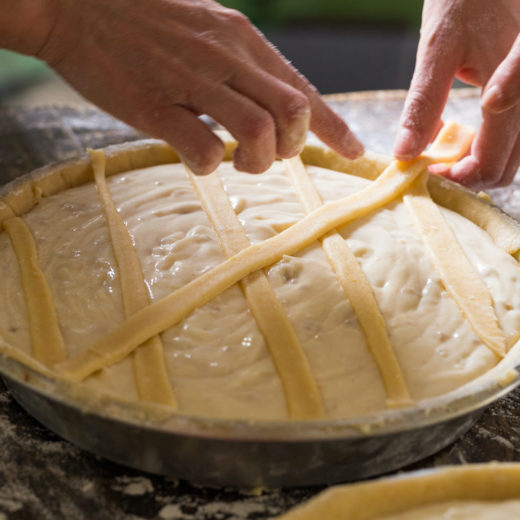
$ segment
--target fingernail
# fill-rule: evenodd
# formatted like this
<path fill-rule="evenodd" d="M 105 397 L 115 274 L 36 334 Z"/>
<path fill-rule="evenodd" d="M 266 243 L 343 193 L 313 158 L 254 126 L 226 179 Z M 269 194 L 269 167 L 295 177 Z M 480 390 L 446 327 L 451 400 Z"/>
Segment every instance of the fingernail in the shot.
<path fill-rule="evenodd" d="M 307 131 L 302 132 L 298 129 L 299 130 L 289 131 L 287 135 L 287 144 L 292 156 L 292 155 L 296 155 L 300 154 L 304 147 L 306 143 L 308 134 Z"/>
<path fill-rule="evenodd" d="M 468 156 L 457 163 L 450 168 L 450 179 L 473 189 L 479 188 L 485 185 L 485 179 L 483 179 L 481 170 L 478 164 L 472 156 Z"/>
<path fill-rule="evenodd" d="M 494 85 L 486 90 L 483 95 L 481 99 L 481 108 L 490 112 L 499 113 L 505 111 L 509 106 L 505 102 L 502 89 L 498 85 Z"/>
<path fill-rule="evenodd" d="M 418 137 L 416 132 L 406 127 L 400 127 L 397 134 L 394 146 L 394 156 L 400 160 L 410 160 L 416 157 L 421 152 L 418 149 Z"/>
<path fill-rule="evenodd" d="M 433 174 L 438 175 L 444 176 L 450 171 L 450 167 L 448 164 L 442 163 L 438 163 L 428 166 L 428 171 Z"/>
<path fill-rule="evenodd" d="M 355 134 L 350 134 L 349 138 L 344 142 L 343 153 L 347 158 L 351 159 L 355 159 L 359 157 L 364 154 L 365 150 L 364 145 L 353 135 Z"/>
<path fill-rule="evenodd" d="M 210 172 L 200 167 L 201 166 L 194 163 L 194 162 L 184 157 L 181 157 L 181 160 L 190 171 L 194 174 L 198 176 L 203 176 L 209 174 Z"/>

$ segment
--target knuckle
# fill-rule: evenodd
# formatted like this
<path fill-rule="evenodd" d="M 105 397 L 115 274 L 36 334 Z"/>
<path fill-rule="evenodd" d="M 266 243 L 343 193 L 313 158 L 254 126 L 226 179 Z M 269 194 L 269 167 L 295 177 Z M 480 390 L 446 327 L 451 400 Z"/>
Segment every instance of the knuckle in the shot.
<path fill-rule="evenodd" d="M 204 147 L 204 151 L 198 151 L 194 153 L 187 154 L 185 159 L 191 170 L 192 170 L 199 175 L 206 175 L 214 171 L 223 158 L 223 151 L 221 146 L 216 145 L 214 146 L 208 146 Z"/>
<path fill-rule="evenodd" d="M 246 15 L 239 11 L 234 9 L 225 8 L 221 11 L 221 15 L 225 22 L 229 24 L 235 29 L 251 29 L 252 25 L 249 19 Z"/>
<path fill-rule="evenodd" d="M 423 131 L 427 126 L 430 119 L 430 115 L 435 113 L 436 103 L 431 94 L 426 89 L 414 89 L 408 93 L 400 124 L 405 128 L 416 131 Z"/>
<path fill-rule="evenodd" d="M 435 101 L 432 96 L 427 89 L 421 88 L 417 88 L 410 92 L 407 99 L 406 108 L 410 115 L 411 116 L 417 116 L 422 110 L 426 110 L 431 109 L 435 106 Z"/>
<path fill-rule="evenodd" d="M 296 122 L 300 122 L 302 119 L 306 120 L 310 118 L 310 105 L 309 101 L 305 95 L 297 93 L 299 94 L 292 95 L 283 106 L 283 115 L 284 119 L 290 123 Z"/>

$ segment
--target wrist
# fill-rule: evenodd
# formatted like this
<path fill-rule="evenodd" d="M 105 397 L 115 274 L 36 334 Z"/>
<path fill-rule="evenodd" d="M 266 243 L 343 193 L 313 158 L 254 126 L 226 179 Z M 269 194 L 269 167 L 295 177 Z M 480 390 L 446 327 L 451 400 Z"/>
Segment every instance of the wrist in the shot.
<path fill-rule="evenodd" d="M 0 0 L 0 9 L 2 13 L 0 17 L 0 48 L 4 48 L 30 55 L 37 55 L 46 42 L 53 28 L 57 15 L 57 0 Z"/>

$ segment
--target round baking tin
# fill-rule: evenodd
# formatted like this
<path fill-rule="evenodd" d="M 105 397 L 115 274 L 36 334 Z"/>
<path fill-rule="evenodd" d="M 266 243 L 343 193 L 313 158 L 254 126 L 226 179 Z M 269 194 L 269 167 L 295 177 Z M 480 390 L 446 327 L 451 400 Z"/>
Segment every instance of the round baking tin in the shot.
<path fill-rule="evenodd" d="M 451 443 L 471 427 L 485 408 L 520 384 L 520 376 L 515 367 L 520 364 L 520 343 L 517 343 L 496 367 L 474 381 L 448 394 L 420 402 L 415 407 L 383 411 L 376 415 L 352 419 L 305 421 L 256 421 L 203 418 L 183 415 L 159 406 L 123 402 L 106 396 L 97 395 L 81 386 L 50 379 L 6 354 L 0 354 L 0 372 L 15 398 L 25 410 L 54 432 L 84 449 L 109 459 L 138 469 L 210 486 L 263 487 L 267 488 L 318 485 L 357 480 L 396 470 L 430 455 Z M 116 146 L 107 149 L 110 155 L 137 145 L 150 149 L 158 146 L 155 140 Z M 0 189 L 0 194 L 23 185 L 29 176 L 24 176 Z M 81 176 L 88 163 L 86 159 L 59 163 L 76 165 Z M 58 165 L 50 165 L 30 175 L 38 179 Z M 167 154 L 160 159 L 167 161 Z"/>
<path fill-rule="evenodd" d="M 318 485 L 357 480 L 396 470 L 430 455 L 451 443 L 471 427 L 487 405 L 500 398 L 520 384 L 519 372 L 510 368 L 507 382 L 488 376 L 482 384 L 475 382 L 450 394 L 423 402 L 419 406 L 407 409 L 386 411 L 375 416 L 354 419 L 309 421 L 255 421 L 210 419 L 181 415 L 152 406 L 143 408 L 107 397 L 84 402 L 69 394 L 67 389 L 15 361 L 1 356 L 0 372 L 16 400 L 30 414 L 54 432 L 84 449 L 114 461 L 142 470 L 210 486 L 263 487 L 267 488 Z"/>

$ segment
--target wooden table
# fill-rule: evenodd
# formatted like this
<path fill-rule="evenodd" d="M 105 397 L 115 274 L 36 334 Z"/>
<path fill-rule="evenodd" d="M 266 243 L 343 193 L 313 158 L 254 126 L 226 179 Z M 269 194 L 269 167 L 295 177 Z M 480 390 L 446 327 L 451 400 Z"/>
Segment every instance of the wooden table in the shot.
<path fill-rule="evenodd" d="M 183 520 L 257 520 L 269 518 L 314 495 L 320 488 L 313 488 L 267 491 L 257 494 L 234 490 L 201 488 L 182 482 L 129 469 L 90 454 L 61 439 L 31 418 L 14 401 L 0 382 L 0 519 L 96 519 L 151 518 Z M 88 147 L 96 147 L 141 138 L 141 134 L 88 105 L 72 106 L 44 106 L 29 108 L 0 108 L 0 182 L 4 183 L 45 164 L 79 155 Z M 416 464 L 413 469 L 442 465 L 489 461 L 520 461 L 520 391 L 516 391 L 488 408 L 474 427 L 454 444 L 429 459 Z M 369 149 L 385 153 L 390 151 L 404 97 L 403 92 L 380 92 L 332 96 L 328 98 L 332 106 L 343 116 Z M 477 92 L 464 90 L 453 93 L 445 114 L 462 122 L 476 125 L 479 121 Z M 520 218 L 520 185 L 517 181 L 511 188 L 492 191 L 491 195 L 506 211 Z"/>

